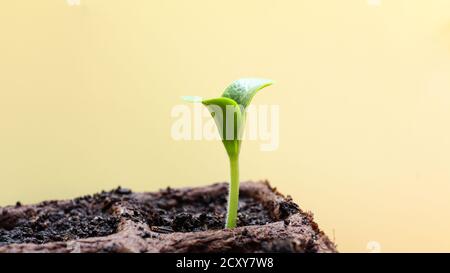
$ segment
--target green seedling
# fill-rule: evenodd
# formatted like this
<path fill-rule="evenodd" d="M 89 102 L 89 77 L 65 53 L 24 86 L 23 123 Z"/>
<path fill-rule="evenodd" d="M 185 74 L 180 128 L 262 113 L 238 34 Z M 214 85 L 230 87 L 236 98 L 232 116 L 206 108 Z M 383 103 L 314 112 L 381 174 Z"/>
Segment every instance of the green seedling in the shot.
<path fill-rule="evenodd" d="M 270 80 L 264 79 L 240 79 L 235 81 L 225 89 L 221 97 L 205 100 L 200 97 L 192 96 L 187 96 L 183 97 L 184 101 L 201 103 L 207 107 L 215 121 L 223 143 L 229 158 L 231 178 L 229 186 L 229 191 L 227 212 L 226 221 L 226 228 L 236 228 L 239 194 L 239 157 L 243 132 L 245 125 L 247 108 L 255 94 L 262 89 L 274 83 Z"/>

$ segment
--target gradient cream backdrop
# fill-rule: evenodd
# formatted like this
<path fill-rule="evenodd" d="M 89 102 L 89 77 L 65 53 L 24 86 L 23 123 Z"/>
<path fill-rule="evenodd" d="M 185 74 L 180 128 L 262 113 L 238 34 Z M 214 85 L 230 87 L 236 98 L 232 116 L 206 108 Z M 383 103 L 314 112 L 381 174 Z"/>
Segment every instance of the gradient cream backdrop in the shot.
<path fill-rule="evenodd" d="M 450 0 L 381 0 L 381 5 L 370 6 L 367 0 L 224 1 L 198 0 L 81 0 L 81 6 L 70 6 L 63 0 L 16 0 L 1 2 L 0 11 L 0 205 L 12 204 L 18 200 L 26 203 L 49 199 L 61 199 L 113 188 L 119 184 L 140 191 L 172 186 L 204 185 L 228 179 L 228 164 L 221 143 L 203 141 L 175 142 L 170 138 L 170 111 L 182 95 L 217 96 L 230 81 L 245 76 L 270 77 L 278 83 L 262 92 L 254 100 L 255 104 L 280 104 L 280 148 L 275 152 L 259 152 L 259 142 L 244 142 L 242 154 L 242 179 L 268 179 L 284 193 L 289 193 L 304 209 L 313 211 L 320 225 L 337 243 L 341 251 L 365 252 L 369 241 L 379 241 L 382 251 L 450 251 Z"/>

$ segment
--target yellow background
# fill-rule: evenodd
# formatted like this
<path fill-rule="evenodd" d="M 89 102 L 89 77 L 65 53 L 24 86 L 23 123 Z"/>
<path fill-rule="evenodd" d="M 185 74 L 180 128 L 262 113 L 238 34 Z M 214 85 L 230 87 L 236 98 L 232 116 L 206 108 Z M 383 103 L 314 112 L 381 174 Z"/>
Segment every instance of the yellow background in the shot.
<path fill-rule="evenodd" d="M 295 0 L 291 1 L 241 0 L 216 1 L 208 0 L 81 0 L 81 6 L 70 6 L 63 0 L 15 0 L 1 2 L 0 11 L 0 205 L 12 204 L 18 200 L 27 203 L 50 199 L 64 199 L 122 185 L 138 191 L 149 191 L 168 186 L 204 185 L 228 179 L 228 165 L 226 155 L 221 143 L 208 141 L 175 142 L 170 136 L 171 110 L 182 95 L 218 96 L 229 82 L 240 77 L 255 76 L 273 78 L 277 83 L 256 96 L 253 104 L 280 104 L 280 148 L 274 152 L 260 152 L 258 140 L 244 142 L 241 158 L 242 180 L 267 178 L 285 194 L 291 194 L 304 209 L 314 212 L 317 221 L 330 237 L 335 236 L 340 251 L 365 252 L 369 241 L 379 242 L 382 251 L 450 251 L 450 0 L 381 0 L 381 5 L 370 5 L 368 0 Z"/>

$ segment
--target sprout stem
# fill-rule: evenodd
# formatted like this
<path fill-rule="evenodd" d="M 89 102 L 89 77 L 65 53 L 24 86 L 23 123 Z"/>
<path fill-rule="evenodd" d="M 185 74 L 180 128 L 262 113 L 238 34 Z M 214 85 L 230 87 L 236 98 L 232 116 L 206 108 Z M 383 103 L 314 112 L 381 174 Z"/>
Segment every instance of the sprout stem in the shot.
<path fill-rule="evenodd" d="M 226 228 L 235 228 L 236 226 L 238 209 L 239 197 L 239 155 L 229 156 L 230 164 L 230 168 L 231 178 L 229 186 L 228 207 L 227 211 L 226 224 Z"/>

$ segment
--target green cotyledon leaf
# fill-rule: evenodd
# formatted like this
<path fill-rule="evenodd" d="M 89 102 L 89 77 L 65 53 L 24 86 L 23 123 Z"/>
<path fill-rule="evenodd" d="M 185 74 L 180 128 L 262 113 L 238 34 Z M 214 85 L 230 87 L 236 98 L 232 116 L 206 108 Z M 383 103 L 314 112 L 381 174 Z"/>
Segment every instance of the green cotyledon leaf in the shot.
<path fill-rule="evenodd" d="M 235 81 L 228 86 L 223 93 L 222 97 L 204 100 L 203 98 L 196 96 L 185 96 L 181 98 L 188 102 L 201 102 L 207 107 L 214 119 L 223 142 L 229 156 L 235 156 L 239 154 L 242 136 L 245 124 L 246 116 L 245 112 L 252 99 L 257 92 L 262 89 L 273 84 L 273 81 L 267 79 L 249 78 L 244 78 Z"/>
<path fill-rule="evenodd" d="M 208 109 L 214 119 L 223 143 L 227 152 L 229 156 L 235 156 L 239 155 L 243 125 L 242 127 L 243 120 L 241 108 L 234 100 L 228 98 L 222 97 L 217 98 L 204 100 L 202 102 Z"/>
<path fill-rule="evenodd" d="M 244 78 L 235 81 L 226 88 L 221 97 L 226 97 L 236 101 L 237 104 L 242 105 L 245 110 L 250 103 L 255 94 L 260 90 L 264 88 L 273 84 L 273 80 L 254 78 Z"/>

